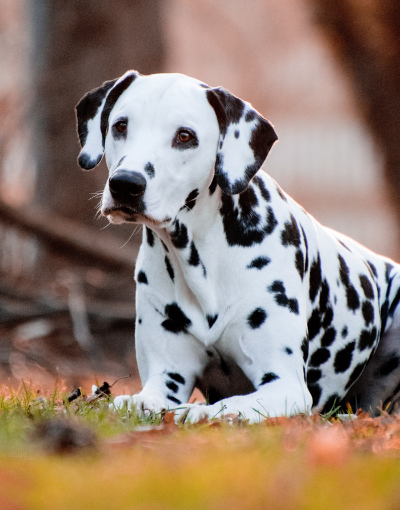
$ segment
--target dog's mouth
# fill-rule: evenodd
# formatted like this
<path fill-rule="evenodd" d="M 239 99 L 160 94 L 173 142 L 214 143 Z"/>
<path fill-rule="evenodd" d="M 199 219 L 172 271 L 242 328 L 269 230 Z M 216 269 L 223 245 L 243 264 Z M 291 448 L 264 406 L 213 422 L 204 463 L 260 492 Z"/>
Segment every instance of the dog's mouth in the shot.
<path fill-rule="evenodd" d="M 125 205 L 108 208 L 104 210 L 103 215 L 107 217 L 112 223 L 121 223 L 125 222 L 142 223 L 149 223 L 153 225 L 161 227 L 170 223 L 172 218 L 166 217 L 161 220 L 157 220 L 143 213 L 145 209 L 144 207 L 137 207 L 134 209 Z"/>

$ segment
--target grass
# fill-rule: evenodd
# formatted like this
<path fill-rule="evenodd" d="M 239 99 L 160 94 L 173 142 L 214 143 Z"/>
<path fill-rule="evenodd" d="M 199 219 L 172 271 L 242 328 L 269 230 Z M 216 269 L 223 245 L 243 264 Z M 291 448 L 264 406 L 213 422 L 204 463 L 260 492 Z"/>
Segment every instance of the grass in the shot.
<path fill-rule="evenodd" d="M 323 417 L 319 416 L 270 419 L 254 426 L 241 422 L 232 424 L 220 419 L 195 425 L 175 426 L 172 416 L 143 419 L 124 410 L 113 413 L 104 398 L 89 402 L 81 398 L 65 404 L 67 393 L 57 389 L 41 398 L 28 386 L 22 385 L 18 391 L 6 390 L 0 398 L 0 504 L 1 510 L 126 509 L 160 510 L 235 509 L 301 509 L 308 510 L 332 508 L 384 510 L 400 508 L 400 419 L 385 414 L 373 419 L 362 413 L 353 422 L 341 422 L 333 412 Z"/>

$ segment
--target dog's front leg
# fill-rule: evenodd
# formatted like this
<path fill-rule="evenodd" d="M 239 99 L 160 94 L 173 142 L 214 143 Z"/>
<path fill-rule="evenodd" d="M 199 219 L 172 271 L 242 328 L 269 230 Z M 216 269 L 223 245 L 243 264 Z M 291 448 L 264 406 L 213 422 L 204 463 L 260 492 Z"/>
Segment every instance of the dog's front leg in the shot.
<path fill-rule="evenodd" d="M 182 406 L 176 413 L 178 420 L 195 422 L 204 417 L 208 418 L 221 417 L 225 415 L 234 415 L 254 423 L 269 417 L 289 416 L 300 413 L 310 413 L 313 402 L 305 380 L 307 333 L 305 317 L 282 309 L 271 308 L 270 316 L 259 314 L 264 320 L 255 321 L 240 328 L 244 321 L 239 317 L 226 332 L 225 345 L 230 345 L 230 351 L 238 363 L 241 359 L 241 368 L 256 390 L 249 394 L 228 397 L 208 406 L 192 405 Z"/>
<path fill-rule="evenodd" d="M 185 330 L 184 324 L 179 324 L 179 316 L 171 318 L 163 314 L 144 298 L 138 299 L 136 329 L 136 350 L 138 367 L 143 386 L 142 391 L 134 396 L 122 395 L 115 398 L 112 406 L 119 408 L 127 405 L 129 409 L 135 408 L 138 412 L 147 415 L 160 413 L 165 410 L 179 407 L 181 403 L 188 402 L 194 387 L 196 378 L 201 372 L 207 361 L 207 356 L 200 342 Z"/>

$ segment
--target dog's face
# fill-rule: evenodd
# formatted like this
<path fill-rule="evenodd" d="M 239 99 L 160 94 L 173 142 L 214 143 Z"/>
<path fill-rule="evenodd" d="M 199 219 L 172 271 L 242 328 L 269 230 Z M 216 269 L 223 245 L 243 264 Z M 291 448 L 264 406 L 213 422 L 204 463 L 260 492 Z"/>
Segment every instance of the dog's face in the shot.
<path fill-rule="evenodd" d="M 101 212 L 113 223 L 130 222 L 146 223 L 161 226 L 169 226 L 186 203 L 201 194 L 206 193 L 215 175 L 218 183 L 224 192 L 231 194 L 242 192 L 259 168 L 277 137 L 271 125 L 247 103 L 242 101 L 223 89 L 213 89 L 192 78 L 177 74 L 162 74 L 142 76 L 132 70 L 118 80 L 114 80 L 87 94 L 77 106 L 78 129 L 82 150 L 79 157 L 79 164 L 87 170 L 97 165 L 104 153 L 110 173 L 103 195 Z"/>

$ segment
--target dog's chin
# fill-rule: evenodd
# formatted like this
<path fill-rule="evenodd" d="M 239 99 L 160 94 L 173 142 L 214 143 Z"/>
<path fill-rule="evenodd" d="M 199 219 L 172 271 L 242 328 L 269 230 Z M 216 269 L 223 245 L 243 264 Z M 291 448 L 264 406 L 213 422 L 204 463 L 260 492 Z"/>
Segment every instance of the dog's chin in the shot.
<path fill-rule="evenodd" d="M 105 210 L 102 214 L 108 219 L 110 223 L 114 224 L 131 223 L 135 223 L 159 227 L 161 228 L 166 227 L 170 224 L 172 220 L 170 217 L 166 217 L 160 220 L 143 213 L 137 212 L 127 207 L 122 207 L 118 208 L 114 208 Z"/>

